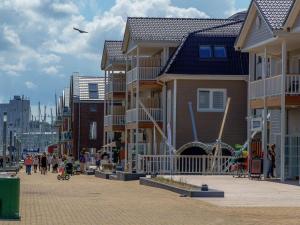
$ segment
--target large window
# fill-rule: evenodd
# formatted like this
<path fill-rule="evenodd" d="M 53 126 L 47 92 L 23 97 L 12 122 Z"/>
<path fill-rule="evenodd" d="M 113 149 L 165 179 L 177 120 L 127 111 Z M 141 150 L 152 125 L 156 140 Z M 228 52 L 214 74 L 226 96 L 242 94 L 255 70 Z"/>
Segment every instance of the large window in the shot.
<path fill-rule="evenodd" d="M 225 89 L 204 89 L 200 88 L 198 89 L 197 98 L 197 111 L 202 112 L 220 112 L 224 111 L 226 102 L 226 98 L 227 98 Z"/>
<path fill-rule="evenodd" d="M 211 46 L 209 45 L 200 45 L 199 49 L 199 53 L 200 59 L 223 59 L 227 58 L 227 54 L 226 47 L 222 45 Z"/>
<path fill-rule="evenodd" d="M 96 140 L 97 138 L 97 122 L 93 121 L 95 122 L 91 122 L 90 124 L 89 135 L 89 139 L 92 140 Z"/>
<path fill-rule="evenodd" d="M 88 84 L 89 92 L 89 98 L 92 99 L 98 99 L 98 84 L 96 83 L 90 83 Z"/>

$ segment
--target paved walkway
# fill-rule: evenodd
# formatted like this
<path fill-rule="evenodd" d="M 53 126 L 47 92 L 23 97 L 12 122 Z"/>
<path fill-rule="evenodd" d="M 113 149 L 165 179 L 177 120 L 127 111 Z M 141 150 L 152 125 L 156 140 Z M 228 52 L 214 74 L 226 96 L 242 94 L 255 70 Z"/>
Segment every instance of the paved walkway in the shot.
<path fill-rule="evenodd" d="M 175 176 L 172 178 L 179 180 L 179 179 L 183 180 L 188 183 L 196 185 L 208 184 L 212 188 L 222 190 L 225 192 L 225 198 L 221 199 L 202 199 L 207 202 L 215 204 L 220 206 L 241 207 L 300 207 L 300 187 L 297 182 L 292 183 L 295 185 L 287 184 L 283 184 L 279 182 L 256 180 L 250 180 L 247 178 L 234 178 L 231 176 Z"/>
<path fill-rule="evenodd" d="M 14 222 L 0 221 L 0 225 L 13 225 L 18 224 L 35 225 L 105 225 L 196 225 L 240 225 L 244 224 L 249 225 L 253 224 L 258 225 L 264 224 L 271 225 L 299 224 L 300 218 L 300 208 L 243 208 L 221 207 L 213 205 L 203 201 L 189 198 L 180 198 L 178 194 L 163 190 L 139 185 L 138 182 L 128 182 L 110 181 L 84 175 L 72 177 L 70 181 L 58 181 L 53 173 L 46 176 L 36 174 L 27 176 L 21 171 L 21 210 L 22 220 L 19 222 Z"/>

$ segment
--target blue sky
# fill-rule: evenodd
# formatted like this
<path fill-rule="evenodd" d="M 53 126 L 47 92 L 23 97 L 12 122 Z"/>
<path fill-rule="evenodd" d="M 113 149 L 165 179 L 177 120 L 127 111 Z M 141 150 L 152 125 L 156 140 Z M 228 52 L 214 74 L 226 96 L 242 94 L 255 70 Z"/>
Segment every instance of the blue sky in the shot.
<path fill-rule="evenodd" d="M 180 17 L 215 17 L 220 18 L 227 17 L 238 11 L 247 9 L 249 4 L 250 0 L 115 0 L 0 0 L 0 102 L 6 102 L 15 94 L 23 94 L 31 99 L 33 106 L 40 100 L 43 104 L 54 105 L 54 92 L 60 93 L 69 82 L 69 76 L 74 72 L 78 72 L 84 75 L 102 75 L 100 64 L 103 43 L 105 39 L 122 39 L 126 16 L 157 16 Z M 72 30 L 73 26 L 79 27 L 90 32 L 87 34 L 80 34 Z"/>

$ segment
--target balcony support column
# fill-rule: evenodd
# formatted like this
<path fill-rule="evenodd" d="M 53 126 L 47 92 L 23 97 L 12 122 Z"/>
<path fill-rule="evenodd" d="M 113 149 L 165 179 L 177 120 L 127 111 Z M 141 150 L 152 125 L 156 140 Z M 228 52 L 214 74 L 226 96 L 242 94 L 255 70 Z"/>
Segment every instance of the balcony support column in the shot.
<path fill-rule="evenodd" d="M 254 77 L 254 70 L 255 66 L 254 61 L 255 54 L 251 52 L 249 54 L 249 67 L 248 86 L 248 97 L 247 116 L 247 132 L 248 150 L 249 155 L 248 160 L 248 172 L 250 175 L 251 171 L 252 153 L 251 145 L 252 141 L 251 125 L 251 121 L 253 117 L 253 112 L 250 106 L 251 97 L 250 93 L 250 84 Z"/>
<path fill-rule="evenodd" d="M 267 176 L 269 166 L 268 157 L 268 150 L 267 131 L 267 113 L 266 96 L 267 98 L 266 90 L 266 86 L 267 68 L 267 49 L 265 46 L 264 51 L 264 53 L 262 69 L 263 89 L 264 101 L 263 115 L 263 119 L 262 136 L 262 147 L 264 154 L 264 158 L 263 160 L 264 164 L 263 168 L 264 178 L 268 177 Z"/>
<path fill-rule="evenodd" d="M 284 182 L 285 180 L 285 144 L 286 126 L 286 116 L 285 97 L 285 86 L 286 76 L 287 56 L 287 47 L 286 42 L 284 39 L 282 42 L 282 71 L 281 90 L 281 133 L 280 160 L 280 176 L 281 182 Z"/>
<path fill-rule="evenodd" d="M 139 71 L 140 63 L 140 53 L 139 51 L 140 49 L 138 45 L 136 51 L 137 64 L 136 68 L 137 70 L 137 74 L 136 91 L 136 96 L 135 107 L 137 111 L 136 128 L 135 133 L 136 131 L 135 146 L 135 160 L 137 160 L 138 154 L 139 150 L 138 152 L 139 132 L 139 100 L 140 102 L 139 93 L 139 87 L 140 69 Z"/>
<path fill-rule="evenodd" d="M 125 77 L 125 132 L 124 136 L 125 142 L 125 163 L 124 170 L 127 171 L 128 167 L 128 132 L 127 134 L 128 130 L 126 128 L 127 119 L 126 118 L 126 113 L 128 109 L 128 91 L 127 80 L 128 64 L 128 56 L 126 53 L 126 58 Z"/>

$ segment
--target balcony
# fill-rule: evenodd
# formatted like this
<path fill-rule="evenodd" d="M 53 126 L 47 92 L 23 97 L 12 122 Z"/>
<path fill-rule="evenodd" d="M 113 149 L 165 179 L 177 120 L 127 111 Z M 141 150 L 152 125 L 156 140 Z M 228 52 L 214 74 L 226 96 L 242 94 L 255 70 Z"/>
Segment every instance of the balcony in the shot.
<path fill-rule="evenodd" d="M 121 126 L 125 125 L 125 115 L 109 115 L 104 117 L 104 126 Z"/>
<path fill-rule="evenodd" d="M 118 80 L 113 81 L 106 84 L 105 89 L 105 93 L 108 94 L 106 93 L 119 92 L 124 92 L 126 91 L 125 78 L 124 81 Z"/>
<path fill-rule="evenodd" d="M 108 105 L 110 106 L 107 106 L 106 110 L 107 114 L 105 115 L 125 115 L 125 107 L 123 106 L 114 106 Z"/>
<path fill-rule="evenodd" d="M 126 123 L 141 122 L 151 122 L 150 118 L 148 116 L 145 111 L 141 108 L 137 108 L 139 109 L 132 109 L 127 111 L 126 114 Z M 155 121 L 160 122 L 162 121 L 162 110 L 159 108 L 147 108 L 148 111 L 154 119 Z"/>
<path fill-rule="evenodd" d="M 157 77 L 161 71 L 161 67 L 136 67 L 131 70 L 127 72 L 127 85 L 138 80 L 145 81 L 152 81 L 156 80 Z"/>
<path fill-rule="evenodd" d="M 281 83 L 282 75 L 278 75 L 276 76 L 270 77 L 265 79 L 265 83 L 266 97 L 270 97 L 277 96 L 281 95 L 282 91 Z M 300 74 L 289 74 L 286 76 L 285 93 L 286 95 L 291 96 L 295 96 L 300 95 Z M 250 99 L 252 100 L 262 98 L 264 97 L 264 80 L 258 80 L 250 83 Z"/>
<path fill-rule="evenodd" d="M 134 155 L 146 155 L 149 149 L 150 151 L 151 147 L 151 144 L 149 143 L 128 143 L 127 145 L 128 151 L 132 152 L 133 153 L 137 153 Z"/>

